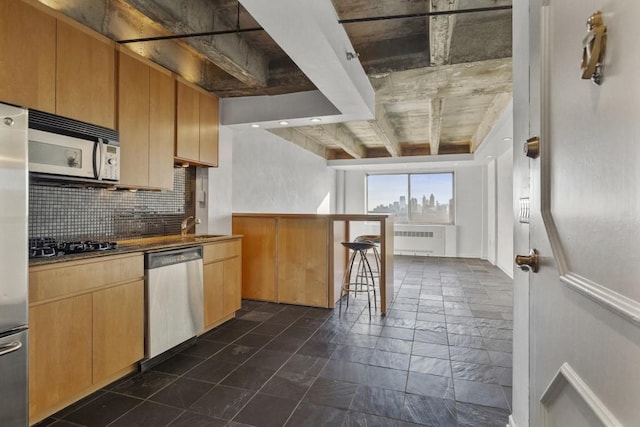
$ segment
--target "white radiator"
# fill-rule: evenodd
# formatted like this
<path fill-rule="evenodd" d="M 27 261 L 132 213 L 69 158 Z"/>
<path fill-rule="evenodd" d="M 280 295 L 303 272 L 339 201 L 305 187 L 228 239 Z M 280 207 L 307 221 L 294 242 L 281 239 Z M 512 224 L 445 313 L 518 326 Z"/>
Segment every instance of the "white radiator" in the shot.
<path fill-rule="evenodd" d="M 398 255 L 437 256 L 456 256 L 455 241 L 456 243 L 456 231 L 455 226 L 424 226 L 395 224 L 394 253 Z"/>

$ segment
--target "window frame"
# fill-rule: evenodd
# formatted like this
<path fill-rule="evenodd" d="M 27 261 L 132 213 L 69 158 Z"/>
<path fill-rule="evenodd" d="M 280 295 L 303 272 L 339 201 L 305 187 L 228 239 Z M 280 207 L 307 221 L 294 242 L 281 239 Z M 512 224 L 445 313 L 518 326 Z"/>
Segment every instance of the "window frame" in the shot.
<path fill-rule="evenodd" d="M 456 187 L 455 172 L 452 170 L 442 170 L 444 171 L 432 172 L 405 172 L 383 173 L 365 173 L 365 206 L 364 208 L 365 214 L 377 214 L 380 212 L 374 212 L 369 210 L 369 176 L 395 176 L 399 175 L 406 176 L 407 194 L 407 212 L 408 222 L 398 223 L 396 224 L 417 225 L 456 225 L 457 213 L 454 209 L 452 221 L 439 223 L 431 222 L 425 222 L 413 221 L 411 217 L 410 201 L 412 197 L 411 190 L 411 175 L 435 175 L 450 174 L 451 178 L 452 198 L 455 210 L 457 205 L 456 200 Z M 395 213 L 388 213 L 394 216 L 395 218 Z"/>

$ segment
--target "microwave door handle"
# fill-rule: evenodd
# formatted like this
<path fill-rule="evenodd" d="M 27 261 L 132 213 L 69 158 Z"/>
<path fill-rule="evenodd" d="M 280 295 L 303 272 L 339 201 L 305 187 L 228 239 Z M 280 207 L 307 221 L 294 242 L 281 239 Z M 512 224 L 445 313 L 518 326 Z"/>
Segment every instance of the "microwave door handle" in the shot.
<path fill-rule="evenodd" d="M 103 160 L 105 155 L 104 151 L 105 149 L 104 144 L 102 138 L 98 138 L 94 150 L 94 173 L 96 179 L 101 180 L 102 178 L 102 172 Z"/>

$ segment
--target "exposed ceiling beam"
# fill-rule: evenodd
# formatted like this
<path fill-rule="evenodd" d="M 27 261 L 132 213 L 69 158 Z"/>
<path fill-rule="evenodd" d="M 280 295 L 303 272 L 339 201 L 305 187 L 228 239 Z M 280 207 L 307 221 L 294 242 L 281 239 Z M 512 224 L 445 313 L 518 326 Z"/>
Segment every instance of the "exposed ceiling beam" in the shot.
<path fill-rule="evenodd" d="M 327 159 L 329 154 L 327 148 L 323 145 L 319 143 L 314 139 L 293 128 L 282 128 L 280 129 L 269 129 L 268 131 L 282 138 L 299 146 L 304 149 L 313 153 L 323 158 Z"/>
<path fill-rule="evenodd" d="M 439 154 L 440 137 L 441 133 L 442 125 L 442 113 L 443 109 L 444 99 L 440 98 L 433 98 L 431 101 L 430 128 L 430 137 L 429 141 L 430 147 L 430 154 L 435 155 Z"/>
<path fill-rule="evenodd" d="M 471 139 L 470 148 L 471 152 L 474 152 L 484 140 L 505 109 L 510 103 L 512 99 L 512 93 L 503 93 L 495 96 L 485 114 L 483 118 Z"/>
<path fill-rule="evenodd" d="M 185 39 L 184 43 L 188 44 L 196 49 L 204 56 L 230 75 L 249 86 L 266 86 L 268 75 L 268 59 L 259 51 L 253 48 L 238 34 L 232 34 L 221 37 L 205 37 Z M 176 2 L 172 0 L 126 0 L 126 2 L 149 18 L 167 28 L 170 32 L 181 34 L 192 32 L 201 32 L 233 28 L 231 24 L 221 17 L 207 0 L 192 0 L 188 2 Z"/>
<path fill-rule="evenodd" d="M 401 155 L 401 148 L 392 126 L 389 120 L 383 105 L 379 103 L 376 107 L 376 120 L 369 122 L 372 128 L 391 156 L 396 157 Z"/>
<path fill-rule="evenodd" d="M 459 97 L 488 94 L 498 94 L 512 91 L 512 58 L 502 58 L 493 60 L 409 70 L 378 76 L 370 78 L 376 93 L 376 101 L 385 103 L 417 101 L 434 98 Z"/>
<path fill-rule="evenodd" d="M 450 60 L 450 49 L 453 30 L 455 24 L 456 14 L 430 17 L 429 22 L 430 58 L 431 66 L 438 66 L 448 64 Z M 458 0 L 431 0 L 431 11 L 444 11 L 457 9 L 458 4 Z"/>
<path fill-rule="evenodd" d="M 424 34 L 416 36 L 410 36 L 381 40 L 369 43 L 362 43 L 357 46 L 357 51 L 361 63 L 368 76 L 397 71 L 427 67 L 430 65 L 429 58 L 429 50 L 428 41 Z"/>
<path fill-rule="evenodd" d="M 332 124 L 328 125 L 324 125 L 320 127 L 322 133 L 332 141 L 336 145 L 342 149 L 354 158 L 361 158 L 366 157 L 366 153 L 365 149 L 343 125 L 337 124 Z"/>
<path fill-rule="evenodd" d="M 424 156 L 432 154 L 430 144 L 407 144 L 403 149 L 403 156 Z"/>

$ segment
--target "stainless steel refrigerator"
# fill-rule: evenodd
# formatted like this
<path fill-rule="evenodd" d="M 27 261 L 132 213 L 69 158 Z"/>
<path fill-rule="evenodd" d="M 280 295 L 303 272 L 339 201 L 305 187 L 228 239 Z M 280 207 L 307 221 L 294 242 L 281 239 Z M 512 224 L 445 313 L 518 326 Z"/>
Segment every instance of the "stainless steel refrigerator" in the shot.
<path fill-rule="evenodd" d="M 28 363 L 28 328 L 27 324 L 28 308 L 27 302 L 28 296 L 28 176 L 27 149 L 28 114 L 27 110 L 0 103 L 0 427 L 23 427 L 28 425 L 28 379 L 27 375 Z"/>

